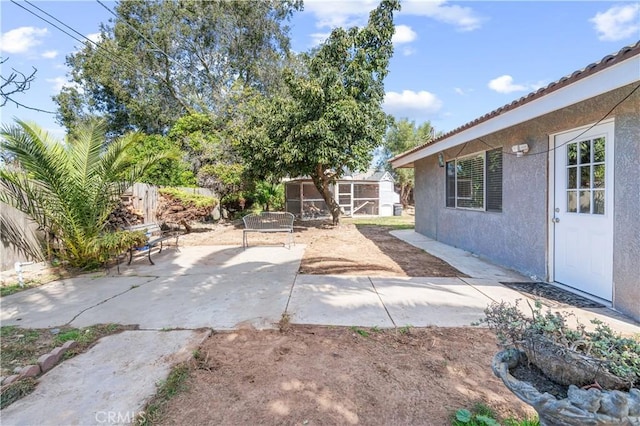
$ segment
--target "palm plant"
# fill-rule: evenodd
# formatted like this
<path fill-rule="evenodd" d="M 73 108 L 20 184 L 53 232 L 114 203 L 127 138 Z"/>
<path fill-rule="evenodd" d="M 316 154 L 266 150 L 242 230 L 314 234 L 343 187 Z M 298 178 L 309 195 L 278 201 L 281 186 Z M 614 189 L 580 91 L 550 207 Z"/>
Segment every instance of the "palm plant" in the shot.
<path fill-rule="evenodd" d="M 23 212 L 36 222 L 43 231 L 60 242 L 59 256 L 73 267 L 94 267 L 102 255 L 96 242 L 104 231 L 107 218 L 119 200 L 118 196 L 131 185 L 156 158 L 149 159 L 143 164 L 132 165 L 124 153 L 133 139 L 121 139 L 105 144 L 105 123 L 100 121 L 85 122 L 66 142 L 57 141 L 36 124 L 17 120 L 15 125 L 3 127 L 0 133 L 2 137 L 1 148 L 15 158 L 16 167 L 6 166 L 0 168 L 0 201 L 10 205 Z"/>

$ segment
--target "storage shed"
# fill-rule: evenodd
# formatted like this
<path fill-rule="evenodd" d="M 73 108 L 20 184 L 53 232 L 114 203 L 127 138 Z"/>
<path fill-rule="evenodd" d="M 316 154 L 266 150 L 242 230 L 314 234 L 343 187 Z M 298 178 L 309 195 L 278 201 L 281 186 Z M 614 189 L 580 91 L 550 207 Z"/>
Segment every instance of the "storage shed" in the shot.
<path fill-rule="evenodd" d="M 399 203 L 399 195 L 394 190 L 394 179 L 389 172 L 382 171 L 369 174 L 355 174 L 343 177 L 329 189 L 340 206 L 343 216 L 392 216 L 394 212 L 394 204 Z M 297 217 L 304 219 L 331 217 L 328 207 L 310 178 L 299 178 L 285 183 L 286 209 Z"/>

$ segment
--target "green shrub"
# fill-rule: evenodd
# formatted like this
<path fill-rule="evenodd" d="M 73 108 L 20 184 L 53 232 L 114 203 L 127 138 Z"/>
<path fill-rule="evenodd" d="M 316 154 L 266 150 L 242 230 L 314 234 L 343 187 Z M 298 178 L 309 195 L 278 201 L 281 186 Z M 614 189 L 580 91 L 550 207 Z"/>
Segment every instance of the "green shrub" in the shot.
<path fill-rule="evenodd" d="M 186 191 L 171 187 L 167 187 L 165 188 L 160 188 L 159 191 L 160 194 L 177 200 L 185 206 L 192 206 L 198 208 L 215 208 L 218 204 L 218 200 L 214 197 L 191 193 Z"/>

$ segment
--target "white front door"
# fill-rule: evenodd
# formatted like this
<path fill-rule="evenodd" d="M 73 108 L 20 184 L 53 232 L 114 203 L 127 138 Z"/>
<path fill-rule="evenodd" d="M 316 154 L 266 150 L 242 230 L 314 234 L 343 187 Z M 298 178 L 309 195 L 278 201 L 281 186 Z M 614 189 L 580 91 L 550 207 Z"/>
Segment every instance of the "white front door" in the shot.
<path fill-rule="evenodd" d="M 614 122 L 608 122 L 589 129 L 581 129 L 555 135 L 553 139 L 555 176 L 553 231 L 554 237 L 554 280 L 558 282 L 610 301 L 612 300 L 613 231 L 613 144 Z"/>

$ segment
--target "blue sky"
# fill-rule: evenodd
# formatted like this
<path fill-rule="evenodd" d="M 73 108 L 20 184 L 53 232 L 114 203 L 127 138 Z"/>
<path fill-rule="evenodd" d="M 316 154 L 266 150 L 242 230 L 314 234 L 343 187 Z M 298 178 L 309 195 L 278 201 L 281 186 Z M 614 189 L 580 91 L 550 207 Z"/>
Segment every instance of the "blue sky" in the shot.
<path fill-rule="evenodd" d="M 419 123 L 429 120 L 438 131 L 447 132 L 547 84 L 599 60 L 640 39 L 640 2 L 550 1 L 478 2 L 402 1 L 403 9 L 396 17 L 395 52 L 386 82 L 385 110 L 397 117 L 406 117 Z M 2 67 L 2 76 L 7 77 L 12 67 L 27 74 L 37 67 L 36 80 L 26 94 L 16 96 L 15 100 L 31 107 L 54 111 L 56 107 L 51 98 L 67 80 L 66 56 L 77 49 L 79 42 L 7 0 L 0 2 L 1 26 L 0 50 L 3 58 L 10 58 Z M 291 36 L 294 50 L 305 51 L 325 39 L 332 28 L 365 24 L 370 10 L 377 5 L 377 1 L 359 0 L 335 1 L 307 1 L 304 11 L 293 16 Z M 100 22 L 107 22 L 111 15 L 98 2 L 86 0 L 65 2 L 43 1 L 33 3 L 80 33 L 90 38 L 98 34 Z M 14 117 L 34 121 L 60 137 L 65 133 L 56 123 L 53 115 L 16 107 L 9 103 L 1 109 L 2 123 L 10 123 Z M 43 15 L 25 2 L 18 3 Z M 106 1 L 106 5 L 112 9 L 116 3 Z"/>

